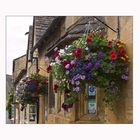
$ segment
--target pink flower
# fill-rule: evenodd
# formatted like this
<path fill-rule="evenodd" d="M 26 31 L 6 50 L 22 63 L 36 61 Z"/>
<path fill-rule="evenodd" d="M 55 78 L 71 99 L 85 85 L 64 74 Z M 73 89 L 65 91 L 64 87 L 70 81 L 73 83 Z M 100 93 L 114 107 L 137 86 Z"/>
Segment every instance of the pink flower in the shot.
<path fill-rule="evenodd" d="M 64 67 L 67 69 L 71 68 L 70 67 L 70 64 L 68 64 Z"/>
<path fill-rule="evenodd" d="M 70 62 L 71 66 L 75 66 L 75 61 L 73 60 Z"/>

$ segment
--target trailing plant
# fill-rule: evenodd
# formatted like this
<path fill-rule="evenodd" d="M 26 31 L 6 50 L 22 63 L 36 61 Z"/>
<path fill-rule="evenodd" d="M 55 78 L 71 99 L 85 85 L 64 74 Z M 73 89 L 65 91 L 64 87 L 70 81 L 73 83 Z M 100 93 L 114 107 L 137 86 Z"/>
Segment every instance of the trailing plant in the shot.
<path fill-rule="evenodd" d="M 59 82 L 60 87 L 59 88 L 63 90 L 65 94 L 65 100 L 62 106 L 65 110 L 66 110 L 71 107 L 74 102 L 78 99 L 78 94 L 85 92 L 84 84 L 90 83 L 97 87 L 104 88 L 104 93 L 105 92 L 103 100 L 104 101 L 106 105 L 112 105 L 115 100 L 117 100 L 120 90 L 120 86 L 128 80 L 128 71 L 129 59 L 127 54 L 126 53 L 126 47 L 125 43 L 120 40 L 108 40 L 104 35 L 100 34 L 89 33 L 82 36 L 77 40 L 75 40 L 72 44 L 67 46 L 63 49 L 56 49 L 54 50 L 54 54 L 51 59 L 51 61 L 47 69 L 47 73 L 51 71 L 53 75 Z"/>
<path fill-rule="evenodd" d="M 47 94 L 48 90 L 48 79 L 45 77 L 39 74 L 39 70 L 37 70 L 37 72 L 30 75 L 31 76 L 26 77 L 21 80 L 16 88 L 16 97 L 17 101 L 23 106 L 23 109 L 25 105 L 26 107 L 26 104 L 33 104 L 37 102 L 38 102 L 38 98 L 40 95 Z"/>
<path fill-rule="evenodd" d="M 7 101 L 6 105 L 6 109 L 8 112 L 8 118 L 11 119 L 12 115 L 11 117 L 12 113 L 12 105 L 14 96 L 14 92 L 12 88 L 11 88 L 8 93 Z"/>

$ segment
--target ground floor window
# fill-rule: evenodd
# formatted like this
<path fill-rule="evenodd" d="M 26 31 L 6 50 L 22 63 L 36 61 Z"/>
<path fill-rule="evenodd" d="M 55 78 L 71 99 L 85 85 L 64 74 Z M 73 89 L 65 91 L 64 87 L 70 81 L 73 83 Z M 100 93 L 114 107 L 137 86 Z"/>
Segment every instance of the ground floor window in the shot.
<path fill-rule="evenodd" d="M 36 105 L 30 105 L 29 110 L 29 121 L 32 122 L 36 122 L 37 118 L 37 112 Z"/>

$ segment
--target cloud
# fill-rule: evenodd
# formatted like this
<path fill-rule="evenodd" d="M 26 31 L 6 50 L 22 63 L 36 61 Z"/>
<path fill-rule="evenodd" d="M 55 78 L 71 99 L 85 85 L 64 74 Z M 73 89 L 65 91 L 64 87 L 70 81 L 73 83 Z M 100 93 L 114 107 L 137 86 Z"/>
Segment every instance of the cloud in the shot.
<path fill-rule="evenodd" d="M 27 49 L 27 42 L 28 38 L 27 34 L 25 37 L 25 34 L 28 30 L 29 32 L 29 26 L 33 24 L 33 17 L 31 16 L 7 16 L 6 19 L 6 45 L 7 43 L 6 48 L 6 53 L 7 59 L 6 57 L 7 63 L 7 69 L 6 73 L 8 74 L 12 74 L 12 67 L 13 59 L 17 59 L 16 58 L 21 56 L 25 54 Z"/>

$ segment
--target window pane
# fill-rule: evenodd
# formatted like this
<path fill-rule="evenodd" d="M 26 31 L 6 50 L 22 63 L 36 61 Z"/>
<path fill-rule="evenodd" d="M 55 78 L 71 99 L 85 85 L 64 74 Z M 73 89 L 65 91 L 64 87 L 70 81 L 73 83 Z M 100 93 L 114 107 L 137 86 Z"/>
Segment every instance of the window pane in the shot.
<path fill-rule="evenodd" d="M 30 114 L 29 117 L 29 121 L 35 121 L 36 119 L 36 115 L 34 114 Z"/>
<path fill-rule="evenodd" d="M 36 113 L 36 106 L 30 106 L 29 114 L 30 113 Z"/>

